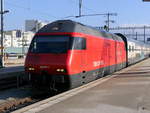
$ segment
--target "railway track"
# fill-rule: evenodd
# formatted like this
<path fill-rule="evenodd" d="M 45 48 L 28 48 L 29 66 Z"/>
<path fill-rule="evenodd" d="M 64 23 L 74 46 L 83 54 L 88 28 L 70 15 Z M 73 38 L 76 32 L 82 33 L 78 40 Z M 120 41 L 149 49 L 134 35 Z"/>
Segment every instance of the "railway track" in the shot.
<path fill-rule="evenodd" d="M 1 90 L 0 93 L 0 113 L 6 113 L 11 111 L 12 110 L 17 108 L 17 106 L 21 106 L 21 105 L 23 106 L 24 104 L 28 104 L 33 102 L 33 99 L 31 97 L 30 87 L 29 86 L 25 86 L 23 87 L 17 88 Z"/>
<path fill-rule="evenodd" d="M 17 88 L 6 90 L 0 91 L 0 113 L 8 113 L 13 111 L 27 106 L 35 103 L 40 101 L 51 97 L 55 95 L 57 95 L 57 93 L 50 94 L 40 93 L 37 95 L 33 95 L 31 88 L 31 87 L 29 84 L 28 86 L 24 86 L 19 88 Z"/>
<path fill-rule="evenodd" d="M 27 98 L 19 99 L 12 99 L 8 100 L 5 102 L 1 104 L 0 105 L 0 113 L 4 113 L 9 112 L 15 110 L 18 106 L 22 106 L 22 108 L 25 104 L 29 105 L 29 103 L 33 103 L 33 100 L 29 97 L 25 97 Z"/>

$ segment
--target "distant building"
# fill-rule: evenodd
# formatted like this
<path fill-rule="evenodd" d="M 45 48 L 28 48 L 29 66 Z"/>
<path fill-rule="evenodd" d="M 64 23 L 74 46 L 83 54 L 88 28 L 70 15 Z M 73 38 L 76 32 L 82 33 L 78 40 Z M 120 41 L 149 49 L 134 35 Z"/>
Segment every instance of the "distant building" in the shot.
<path fill-rule="evenodd" d="M 46 22 L 42 22 L 38 20 L 26 20 L 25 23 L 25 29 L 26 33 L 28 31 L 34 32 L 35 33 L 36 32 L 41 28 L 47 24 Z"/>
<path fill-rule="evenodd" d="M 24 32 L 20 30 L 12 30 L 8 31 L 5 31 L 4 36 L 4 44 L 5 52 L 8 53 L 26 53 L 28 48 L 29 48 L 29 46 L 33 37 L 35 33 L 28 31 L 29 32 Z"/>
<path fill-rule="evenodd" d="M 22 35 L 22 43 L 23 45 L 22 46 L 30 47 L 29 46 L 35 33 L 29 31 L 27 32 L 23 32 Z"/>
<path fill-rule="evenodd" d="M 21 39 L 22 41 L 22 31 L 20 30 L 9 30 L 11 31 L 6 31 L 4 34 L 4 47 L 22 47 L 21 43 L 22 45 L 22 43 Z"/>
<path fill-rule="evenodd" d="M 12 45 L 11 40 L 11 36 L 9 35 L 5 35 L 4 42 L 4 47 L 11 47 L 11 43 Z"/>

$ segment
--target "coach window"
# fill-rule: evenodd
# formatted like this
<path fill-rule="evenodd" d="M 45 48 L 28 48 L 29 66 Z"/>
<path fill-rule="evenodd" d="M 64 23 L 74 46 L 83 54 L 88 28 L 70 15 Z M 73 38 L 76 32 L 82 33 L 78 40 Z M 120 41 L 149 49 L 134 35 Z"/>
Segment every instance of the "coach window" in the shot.
<path fill-rule="evenodd" d="M 134 46 L 132 46 L 132 52 L 134 52 Z"/>
<path fill-rule="evenodd" d="M 129 52 L 131 52 L 131 46 L 129 44 Z"/>

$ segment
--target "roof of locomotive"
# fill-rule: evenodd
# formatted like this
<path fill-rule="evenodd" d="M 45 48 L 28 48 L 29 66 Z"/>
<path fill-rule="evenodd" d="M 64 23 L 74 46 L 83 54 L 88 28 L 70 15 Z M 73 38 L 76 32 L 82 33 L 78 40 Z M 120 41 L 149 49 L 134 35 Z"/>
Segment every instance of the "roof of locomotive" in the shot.
<path fill-rule="evenodd" d="M 91 35 L 101 37 L 114 39 L 110 36 L 109 35 L 113 35 L 111 34 L 106 32 L 92 27 L 84 25 L 80 23 L 70 20 L 59 20 L 57 21 L 56 21 L 46 25 L 37 32 L 38 33 L 49 33 L 53 32 L 51 33 L 60 32 L 74 32 L 83 33 Z M 107 34 L 108 36 L 104 36 L 104 33 Z"/>

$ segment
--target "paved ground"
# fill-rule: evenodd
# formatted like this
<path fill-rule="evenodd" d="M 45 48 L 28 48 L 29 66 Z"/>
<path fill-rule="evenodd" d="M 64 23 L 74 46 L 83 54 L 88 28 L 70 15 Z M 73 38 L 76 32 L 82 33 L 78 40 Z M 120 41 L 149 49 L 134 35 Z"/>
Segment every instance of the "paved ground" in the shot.
<path fill-rule="evenodd" d="M 27 112 L 25 113 L 60 113 L 150 113 L 150 59 L 148 59 L 132 68 L 118 75 L 114 74 L 112 78 L 102 83 L 99 83 L 99 85 L 95 86 L 84 91 L 76 94 L 69 94 L 73 96 L 69 96 L 65 98 L 65 96 L 70 95 L 66 93 L 63 97 L 62 95 L 56 98 L 58 99 L 50 99 L 51 101 L 46 100 L 48 101 L 43 102 L 43 104 L 36 104 L 39 106 L 33 106 L 29 109 L 25 109 L 23 110 Z M 101 82 L 101 80 L 100 80 L 96 82 Z M 76 93 L 75 90 L 74 93 Z"/>

